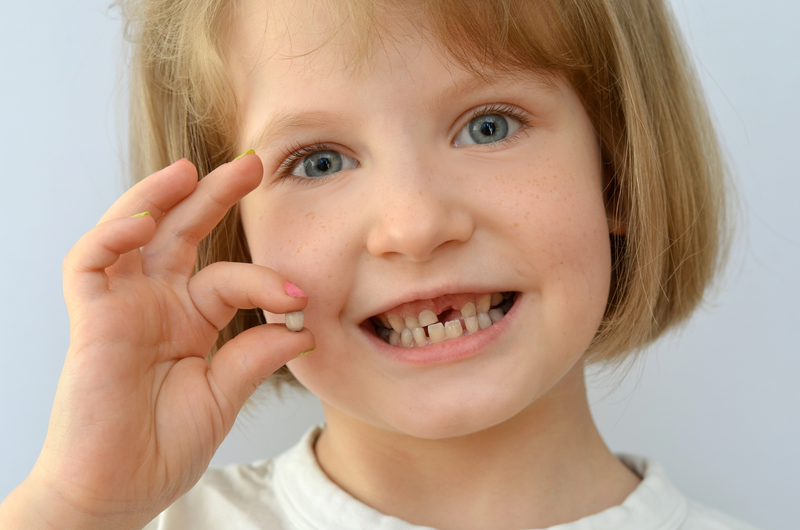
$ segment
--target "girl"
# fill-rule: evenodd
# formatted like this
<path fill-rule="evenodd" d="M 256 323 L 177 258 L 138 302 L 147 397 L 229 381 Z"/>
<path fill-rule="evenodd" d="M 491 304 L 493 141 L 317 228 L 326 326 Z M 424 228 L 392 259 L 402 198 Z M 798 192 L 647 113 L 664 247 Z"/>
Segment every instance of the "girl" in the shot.
<path fill-rule="evenodd" d="M 237 2 L 155 0 L 126 3 L 136 60 L 132 115 L 135 174 L 153 173 L 127 192 L 65 259 L 65 294 L 70 312 L 72 339 L 44 449 L 29 477 L 2 503 L 2 528 L 441 528 L 748 528 L 725 516 L 684 500 L 653 460 L 615 458 L 603 443 L 589 414 L 583 377 L 585 363 L 617 363 L 690 315 L 721 262 L 725 227 L 722 165 L 704 107 L 665 7 L 656 0 L 569 2 L 527 1 L 391 3 L 241 0 Z M 203 473 L 246 399 L 263 382 L 301 385 L 321 398 L 327 421 L 276 460 Z"/>

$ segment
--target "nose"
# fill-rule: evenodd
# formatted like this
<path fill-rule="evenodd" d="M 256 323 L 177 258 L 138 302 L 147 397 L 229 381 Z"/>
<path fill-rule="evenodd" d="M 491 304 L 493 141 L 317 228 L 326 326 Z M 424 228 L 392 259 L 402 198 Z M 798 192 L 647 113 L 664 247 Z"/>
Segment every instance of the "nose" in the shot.
<path fill-rule="evenodd" d="M 410 261 L 423 262 L 431 259 L 438 250 L 455 243 L 469 241 L 474 231 L 474 221 L 466 206 L 466 201 L 460 200 L 457 180 L 450 176 L 438 174 L 438 169 L 418 158 L 414 163 L 376 165 L 375 192 L 372 209 L 375 213 L 367 240 L 367 249 L 374 257 L 402 256 Z"/>

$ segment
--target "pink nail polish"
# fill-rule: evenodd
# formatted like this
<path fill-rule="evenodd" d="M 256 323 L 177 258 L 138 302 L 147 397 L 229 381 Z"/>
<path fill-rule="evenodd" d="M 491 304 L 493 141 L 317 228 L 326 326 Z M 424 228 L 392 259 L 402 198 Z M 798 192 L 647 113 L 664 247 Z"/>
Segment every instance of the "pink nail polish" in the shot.
<path fill-rule="evenodd" d="M 303 297 L 308 297 L 301 289 L 294 285 L 290 282 L 286 282 L 284 287 L 286 294 L 292 297 L 296 298 Z"/>
<path fill-rule="evenodd" d="M 187 159 L 185 158 L 181 158 L 181 159 L 172 163 L 171 165 L 174 165 L 182 161 Z"/>

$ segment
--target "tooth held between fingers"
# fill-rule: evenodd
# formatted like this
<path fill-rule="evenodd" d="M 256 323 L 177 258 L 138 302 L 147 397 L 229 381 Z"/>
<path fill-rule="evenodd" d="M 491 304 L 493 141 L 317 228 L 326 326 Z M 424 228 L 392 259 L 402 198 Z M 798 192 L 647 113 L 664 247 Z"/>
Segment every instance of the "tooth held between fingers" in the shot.
<path fill-rule="evenodd" d="M 479 312 L 477 316 L 478 326 L 479 324 L 480 329 L 486 329 L 492 325 L 492 321 L 488 313 L 483 312 Z"/>
<path fill-rule="evenodd" d="M 451 339 L 461 337 L 463 334 L 463 329 L 460 320 L 455 320 L 446 322 L 445 327 L 445 332 L 448 339 Z"/>
<path fill-rule="evenodd" d="M 423 310 L 419 315 L 418 322 L 420 327 L 426 327 L 430 325 L 438 322 L 438 316 L 430 310 Z"/>
<path fill-rule="evenodd" d="M 303 329 L 304 319 L 304 315 L 303 311 L 296 311 L 296 312 L 285 313 L 285 324 L 288 329 L 295 332 L 299 332 Z"/>
<path fill-rule="evenodd" d="M 433 324 L 428 327 L 428 334 L 430 338 L 432 343 L 438 343 L 443 341 L 446 337 L 445 329 L 443 323 L 438 322 Z"/>

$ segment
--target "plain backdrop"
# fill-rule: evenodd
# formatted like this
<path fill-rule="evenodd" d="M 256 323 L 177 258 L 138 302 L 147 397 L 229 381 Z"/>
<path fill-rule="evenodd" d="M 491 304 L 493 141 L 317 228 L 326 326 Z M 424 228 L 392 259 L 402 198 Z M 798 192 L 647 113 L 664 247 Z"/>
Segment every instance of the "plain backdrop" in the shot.
<path fill-rule="evenodd" d="M 673 5 L 699 70 L 741 193 L 743 209 L 741 234 L 723 287 L 680 333 L 671 335 L 652 349 L 620 384 L 618 377 L 594 376 L 590 396 L 600 429 L 613 451 L 653 456 L 665 466 L 670 477 L 687 496 L 764 528 L 790 529 L 800 520 L 800 454 L 799 333 L 800 324 L 798 264 L 800 260 L 800 134 L 800 34 L 795 26 L 800 18 L 800 3 L 794 0 L 673 0 Z M 0 331 L 2 338 L 0 372 L 0 499 L 29 473 L 44 440 L 50 410 L 68 341 L 68 319 L 61 293 L 61 263 L 67 251 L 125 189 L 125 68 L 121 47 L 121 24 L 107 13 L 108 0 L 63 0 L 33 2 L 5 2 L 0 12 L 0 137 L 3 237 L 0 246 Z M 294 443 L 310 425 L 324 420 L 315 397 L 298 395 L 281 402 L 268 397 L 242 417 L 213 460 L 215 465 L 275 456 Z"/>

